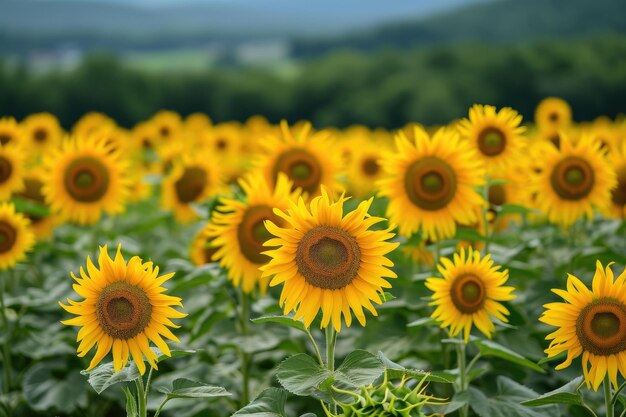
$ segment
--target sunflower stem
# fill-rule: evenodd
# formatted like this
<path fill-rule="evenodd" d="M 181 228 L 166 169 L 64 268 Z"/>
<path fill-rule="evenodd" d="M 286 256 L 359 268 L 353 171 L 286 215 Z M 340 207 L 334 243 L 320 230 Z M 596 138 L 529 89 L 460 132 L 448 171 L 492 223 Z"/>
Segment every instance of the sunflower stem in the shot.
<path fill-rule="evenodd" d="M 326 340 L 326 349 L 327 369 L 332 373 L 334 373 L 335 367 L 335 353 L 336 333 L 334 328 L 332 324 L 328 324 L 325 330 Z M 331 404 L 332 409 L 334 414 L 338 413 L 337 412 L 337 404 L 335 403 L 333 397 L 333 404 Z"/>
<path fill-rule="evenodd" d="M 317 344 L 314 338 L 308 328 L 304 328 L 312 344 L 316 354 L 318 361 L 321 366 L 324 366 L 324 362 L 322 358 L 321 353 Z"/>
<path fill-rule="evenodd" d="M 626 382 L 623 382 L 613 394 L 612 404 L 615 405 L 618 400 L 618 395 L 625 387 L 626 389 Z"/>
<path fill-rule="evenodd" d="M 147 380 L 145 387 L 145 393 L 144 398 L 145 396 L 146 404 L 148 398 L 150 385 L 153 371 L 153 369 L 154 368 L 150 367 L 148 375 Z"/>
<path fill-rule="evenodd" d="M 143 377 L 140 375 L 135 381 L 137 390 L 138 404 L 138 417 L 147 417 L 147 412 L 146 405 L 147 401 L 146 398 L 146 393 L 144 387 L 143 381 Z"/>
<path fill-rule="evenodd" d="M 489 204 L 489 191 L 490 185 L 488 176 L 485 176 L 485 182 L 483 198 L 484 198 L 484 204 L 482 209 L 482 213 L 484 225 L 484 253 L 485 255 L 489 254 L 490 237 L 489 224 L 488 214 Z"/>
<path fill-rule="evenodd" d="M 169 398 L 166 398 L 160 405 L 156 411 L 154 417 L 158 417 L 159 416 L 161 411 L 165 405 L 169 400 Z"/>
<path fill-rule="evenodd" d="M 3 344 L 2 354 L 3 358 L 3 391 L 8 394 L 10 392 L 11 374 L 11 366 L 10 345 L 11 333 L 10 324 L 6 316 L 4 299 L 5 291 L 5 277 L 0 277 L 0 314 L 2 321 L 2 325 L 5 330 L 5 340 Z"/>
<path fill-rule="evenodd" d="M 460 378 L 459 389 L 460 392 L 466 391 L 468 388 L 467 372 L 466 361 L 466 347 L 465 343 L 458 343 L 457 346 L 457 360 Z M 460 417 L 467 417 L 469 411 L 468 406 L 466 403 L 459 411 Z"/>
<path fill-rule="evenodd" d="M 604 379 L 603 384 L 605 401 L 606 409 L 606 417 L 614 417 L 614 410 L 612 402 L 611 387 L 611 383 L 609 378 L 608 371 Z"/>
<path fill-rule="evenodd" d="M 250 370 L 252 355 L 240 349 L 242 364 L 242 386 L 241 407 L 246 406 L 250 401 Z M 241 332 L 243 336 L 247 336 L 249 333 L 248 321 L 250 320 L 250 295 L 241 290 L 241 311 L 240 320 Z"/>

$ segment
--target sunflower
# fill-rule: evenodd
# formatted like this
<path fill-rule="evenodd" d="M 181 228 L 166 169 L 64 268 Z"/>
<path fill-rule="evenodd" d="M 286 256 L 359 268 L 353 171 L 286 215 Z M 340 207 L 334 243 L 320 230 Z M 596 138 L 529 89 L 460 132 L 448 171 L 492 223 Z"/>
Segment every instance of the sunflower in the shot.
<path fill-rule="evenodd" d="M 542 131 L 555 132 L 569 126 L 572 120 L 572 113 L 569 104 L 563 99 L 555 97 L 547 97 L 540 102 L 536 108 L 534 117 L 536 126 Z"/>
<path fill-rule="evenodd" d="M 609 154 L 609 163 L 614 169 L 616 173 L 617 185 L 612 191 L 611 196 L 611 203 L 608 207 L 607 214 L 611 217 L 622 219 L 626 219 L 626 143 L 623 143 L 621 147 L 613 149 L 615 150 Z"/>
<path fill-rule="evenodd" d="M 206 114 L 199 112 L 194 113 L 190 114 L 185 118 L 184 123 L 184 127 L 190 131 L 199 132 L 207 129 L 212 126 L 212 120 Z"/>
<path fill-rule="evenodd" d="M 124 203 L 128 197 L 130 182 L 125 174 L 128 169 L 127 164 L 110 146 L 91 135 L 72 138 L 63 143 L 62 148 L 44 158 L 44 164 L 49 174 L 44 184 L 43 191 L 46 201 L 54 212 L 59 213 L 62 218 L 84 225 L 96 223 L 101 217 L 103 211 L 113 215 L 124 211 Z"/>
<path fill-rule="evenodd" d="M 238 124 L 232 123 L 224 123 L 202 132 L 200 143 L 205 150 L 215 156 L 215 158 L 221 162 L 222 173 L 227 183 L 234 183 L 244 170 L 249 162 L 246 158 L 242 157 L 242 129 Z"/>
<path fill-rule="evenodd" d="M 456 229 L 456 222 L 467 224 L 476 223 L 476 208 L 484 203 L 481 197 L 474 189 L 484 183 L 484 170 L 480 161 L 475 152 L 464 142 L 460 140 L 457 133 L 450 129 L 439 129 L 431 139 L 423 128 L 415 127 L 414 141 L 410 141 L 402 131 L 396 137 L 397 152 L 387 155 L 382 161 L 382 166 L 385 171 L 383 179 L 378 182 L 379 195 L 388 197 L 390 201 L 387 210 L 387 214 L 392 222 L 397 223 L 401 234 L 409 236 L 421 230 L 425 239 L 436 240 L 453 236 Z"/>
<path fill-rule="evenodd" d="M 275 210 L 276 214 L 285 221 L 285 226 L 281 227 L 270 221 L 266 222 L 267 230 L 276 237 L 267 241 L 264 246 L 280 246 L 264 253 L 272 258 L 269 263 L 261 267 L 263 278 L 273 276 L 269 286 L 283 285 L 279 303 L 286 314 L 294 310 L 296 320 L 303 319 L 305 327 L 309 327 L 321 308 L 322 314 L 321 327 L 325 329 L 331 322 L 335 330 L 340 331 L 342 313 L 348 328 L 352 322 L 351 309 L 360 324 L 364 326 L 366 321 L 363 306 L 376 317 L 377 313 L 372 303 L 381 304 L 383 288 L 392 287 L 385 278 L 395 278 L 396 274 L 388 268 L 394 264 L 385 256 L 400 244 L 386 241 L 394 236 L 389 230 L 367 230 L 373 225 L 386 220 L 379 217 L 370 217 L 367 212 L 374 198 L 361 202 L 353 212 L 343 215 L 344 204 L 347 199 L 342 196 L 336 201 L 331 200 L 327 190 L 322 187 L 320 196 L 313 198 L 308 208 L 301 197 L 297 202 L 290 201 L 288 211 Z"/>
<path fill-rule="evenodd" d="M 35 242 L 35 238 L 31 229 L 29 220 L 20 213 L 17 213 L 13 204 L 8 202 L 4 202 L 0 204 L 0 270 L 4 270 L 12 267 L 26 257 L 26 253 L 31 250 Z"/>
<path fill-rule="evenodd" d="M 174 309 L 173 306 L 182 307 L 181 299 L 163 293 L 167 290 L 161 285 L 172 277 L 174 273 L 158 276 L 159 270 L 152 262 L 144 262 L 137 256 L 132 257 L 127 264 L 121 253 L 121 244 L 118 248 L 114 261 L 110 258 L 106 246 L 101 247 L 97 267 L 87 257 L 87 274 L 81 266 L 80 278 L 71 273 L 72 278 L 78 283 L 73 285 L 74 290 L 84 299 L 77 302 L 67 298 L 68 305 L 59 302 L 60 306 L 68 312 L 78 316 L 61 322 L 68 325 L 81 327 L 76 338 L 80 343 L 77 349 L 78 357 L 84 357 L 97 343 L 97 350 L 87 370 L 93 369 L 112 350 L 114 369 L 117 373 L 125 366 L 131 355 L 141 375 L 145 372 L 144 356 L 152 368 L 157 369 L 157 355 L 149 346 L 150 340 L 166 355 L 171 356 L 170 350 L 163 337 L 178 343 L 178 339 L 167 326 L 177 328 L 169 319 L 174 318 L 182 318 L 187 315 Z"/>
<path fill-rule="evenodd" d="M 24 173 L 24 152 L 14 144 L 10 143 L 6 145 L 0 145 L 0 200 L 8 200 L 13 193 L 21 191 L 24 189 L 24 183 L 23 179 Z"/>
<path fill-rule="evenodd" d="M 404 245 L 400 248 L 404 256 L 415 264 L 431 268 L 434 266 L 435 262 L 434 256 L 432 251 L 429 251 L 426 247 L 426 241 L 421 241 L 416 245 Z"/>
<path fill-rule="evenodd" d="M 265 150 L 264 154 L 257 162 L 258 166 L 263 170 L 269 183 L 275 185 L 280 172 L 285 173 L 293 183 L 294 189 L 298 188 L 311 197 L 319 194 L 320 186 L 323 185 L 333 192 L 340 187 L 336 177 L 340 163 L 340 155 L 332 151 L 334 143 L 329 140 L 329 136 L 327 131 L 311 133 L 311 123 L 302 123 L 290 130 L 287 122 L 283 120 L 280 125 L 281 129 L 281 135 L 270 135 L 262 144 Z"/>
<path fill-rule="evenodd" d="M 15 196 L 31 203 L 35 204 L 42 209 L 41 213 L 33 212 L 23 213 L 30 221 L 31 228 L 37 240 L 42 240 L 51 236 L 54 224 L 54 219 L 52 215 L 44 212 L 47 208 L 42 190 L 44 183 L 45 173 L 43 169 L 40 168 L 28 171 L 24 176 L 24 189 L 20 192 L 15 194 Z"/>
<path fill-rule="evenodd" d="M 463 331 L 466 344 L 473 324 L 489 338 L 496 331 L 490 317 L 495 317 L 503 322 L 507 322 L 508 311 L 500 302 L 514 299 L 513 287 L 502 286 L 508 279 L 508 270 L 500 270 L 500 266 L 495 266 L 489 254 L 481 258 L 479 251 L 468 248 L 467 252 L 463 249 L 453 255 L 453 261 L 443 257 L 437 268 L 444 278 L 431 277 L 427 279 L 425 284 L 427 288 L 433 291 L 431 305 L 436 307 L 431 316 L 440 323 L 441 328 L 450 327 L 450 333 L 453 337 Z"/>
<path fill-rule="evenodd" d="M 198 153 L 194 155 L 184 155 L 179 159 L 175 160 L 171 172 L 166 176 L 161 185 L 161 203 L 163 208 L 173 210 L 175 218 L 180 222 L 185 223 L 195 220 L 198 216 L 191 204 L 201 203 L 217 193 L 222 186 L 221 173 L 219 166 L 208 153 Z"/>
<path fill-rule="evenodd" d="M 588 136 L 584 136 L 574 145 L 567 137 L 563 137 L 560 150 L 550 147 L 546 147 L 538 164 L 544 168 L 531 179 L 530 189 L 532 193 L 536 194 L 536 204 L 538 209 L 545 213 L 550 221 L 566 227 L 572 224 L 582 216 L 592 217 L 594 207 L 602 210 L 606 210 L 611 201 L 611 191 L 617 184 L 616 175 L 613 169 L 608 163 L 600 151 L 600 144 L 594 141 Z"/>
<path fill-rule="evenodd" d="M 287 209 L 290 200 L 295 201 L 299 196 L 299 190 L 292 192 L 292 184 L 284 174 L 279 174 L 278 180 L 273 190 L 264 177 L 253 173 L 238 181 L 246 197 L 246 202 L 239 201 L 229 198 L 221 199 L 221 204 L 213 214 L 212 221 L 207 227 L 208 233 L 213 239 L 211 243 L 217 250 L 213 258 L 220 261 L 220 265 L 228 270 L 228 277 L 235 286 L 241 286 L 244 292 L 249 293 L 253 291 L 258 281 L 261 293 L 265 294 L 268 278 L 260 280 L 259 267 L 267 263 L 271 259 L 263 253 L 266 249 L 263 243 L 273 236 L 267 231 L 264 223 L 268 220 L 277 225 L 284 226 L 282 219 L 275 214 L 273 210 L 278 209 L 283 210 Z"/>
<path fill-rule="evenodd" d="M 497 174 L 508 165 L 517 160 L 524 145 L 522 135 L 525 130 L 525 126 L 520 126 L 523 117 L 511 108 L 503 108 L 497 112 L 494 106 L 476 104 L 469 111 L 469 119 L 463 119 L 458 124 L 458 129 L 463 138 L 467 139 L 472 147 L 476 150 L 478 155 L 484 162 L 489 174 Z"/>
<path fill-rule="evenodd" d="M 82 116 L 74 125 L 72 129 L 72 136 L 87 136 L 102 128 L 112 128 L 116 127 L 115 121 L 102 113 L 96 112 L 89 112 Z"/>
<path fill-rule="evenodd" d="M 9 144 L 21 146 L 23 145 L 24 137 L 24 133 L 20 125 L 16 121 L 13 117 L 2 117 L 0 120 L 0 145 L 5 145 Z"/>
<path fill-rule="evenodd" d="M 543 305 L 546 309 L 539 321 L 558 328 L 545 338 L 551 340 L 550 345 L 545 351 L 548 357 L 554 357 L 566 351 L 567 356 L 564 362 L 555 367 L 558 371 L 571 365 L 573 360 L 582 354 L 582 369 L 587 386 L 597 390 L 606 373 L 617 390 L 617 371 L 626 378 L 626 273 L 624 272 L 615 280 L 609 263 L 605 270 L 598 260 L 591 290 L 578 277 L 568 274 L 567 290 L 555 289 L 551 290 L 567 302 L 556 302 Z"/>
<path fill-rule="evenodd" d="M 357 197 L 363 197 L 374 194 L 375 190 L 374 184 L 382 177 L 384 173 L 381 164 L 382 153 L 388 148 L 386 143 L 374 142 L 362 136 L 357 136 L 348 141 L 347 148 L 351 149 L 351 154 L 348 166 L 348 171 L 349 187 L 353 195 Z"/>
<path fill-rule="evenodd" d="M 166 110 L 162 110 L 153 116 L 151 123 L 153 123 L 158 137 L 161 141 L 167 141 L 179 135 L 180 131 L 183 126 L 182 120 L 179 114 L 175 112 Z"/>
<path fill-rule="evenodd" d="M 212 246 L 211 241 L 212 237 L 209 232 L 209 224 L 207 224 L 199 230 L 194 237 L 189 250 L 189 258 L 194 265 L 199 266 L 214 262 L 213 257 L 218 248 Z"/>
<path fill-rule="evenodd" d="M 49 113 L 38 113 L 27 116 L 21 123 L 24 134 L 25 144 L 28 148 L 30 152 L 35 151 L 33 156 L 37 157 L 42 154 L 59 146 L 62 138 L 63 132 L 58 120 L 55 116 Z"/>

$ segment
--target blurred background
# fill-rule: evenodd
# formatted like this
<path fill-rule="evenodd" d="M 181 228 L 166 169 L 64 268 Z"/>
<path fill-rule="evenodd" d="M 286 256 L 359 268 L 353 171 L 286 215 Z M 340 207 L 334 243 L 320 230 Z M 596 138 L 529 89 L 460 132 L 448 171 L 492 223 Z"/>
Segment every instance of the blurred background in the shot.
<path fill-rule="evenodd" d="M 617 117 L 626 107 L 626 0 L 315 0 L 0 0 L 0 114 L 21 118 L 33 112 L 48 111 L 58 116 L 66 129 L 87 111 L 103 111 L 122 125 L 128 127 L 164 108 L 186 115 L 198 111 L 207 113 L 214 121 L 243 120 L 255 114 L 265 115 L 270 121 L 310 119 L 317 127 L 362 124 L 374 127 L 397 128 L 412 120 L 433 125 L 466 115 L 469 105 L 480 103 L 514 107 L 530 120 L 538 100 L 554 94 L 570 102 L 576 120 L 590 120 L 600 115 Z"/>

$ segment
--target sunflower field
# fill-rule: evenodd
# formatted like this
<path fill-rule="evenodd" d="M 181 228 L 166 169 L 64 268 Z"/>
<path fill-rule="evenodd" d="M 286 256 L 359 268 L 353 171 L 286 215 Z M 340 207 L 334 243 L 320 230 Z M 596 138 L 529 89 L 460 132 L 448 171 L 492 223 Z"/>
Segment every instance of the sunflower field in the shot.
<path fill-rule="evenodd" d="M 626 120 L 599 118 L 592 122 L 575 122 L 568 102 L 551 96 L 538 103 L 533 119 L 526 120 L 514 109 L 475 104 L 465 117 L 443 126 L 408 125 L 396 131 L 362 127 L 316 129 L 308 122 L 270 124 L 262 115 L 240 122 L 213 123 L 204 113 L 182 116 L 166 109 L 127 130 L 102 113 L 88 113 L 66 132 L 52 113 L 35 113 L 20 121 L 8 116 L 0 118 L 0 333 L 1 379 L 0 416 L 345 417 L 479 416 L 484 417 L 626 416 L 626 224 Z"/>

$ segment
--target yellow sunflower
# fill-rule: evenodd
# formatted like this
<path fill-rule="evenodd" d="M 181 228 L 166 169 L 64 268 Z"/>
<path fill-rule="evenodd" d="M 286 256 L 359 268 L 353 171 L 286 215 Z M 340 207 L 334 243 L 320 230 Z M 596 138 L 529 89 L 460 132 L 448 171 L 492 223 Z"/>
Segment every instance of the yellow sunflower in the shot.
<path fill-rule="evenodd" d="M 163 293 L 167 290 L 161 285 L 172 277 L 174 273 L 159 276 L 159 268 L 151 262 L 144 262 L 137 256 L 132 257 L 127 264 L 121 253 L 121 244 L 114 259 L 109 258 L 106 245 L 101 247 L 97 267 L 87 257 L 87 274 L 81 266 L 80 278 L 71 273 L 72 278 L 78 283 L 73 285 L 74 290 L 84 299 L 77 302 L 67 298 L 68 305 L 59 302 L 60 306 L 68 312 L 77 316 L 61 323 L 81 327 L 76 338 L 80 343 L 77 349 L 78 357 L 83 357 L 97 344 L 96 352 L 87 370 L 93 369 L 112 350 L 114 369 L 117 373 L 126 365 L 131 355 L 141 375 L 145 372 L 144 356 L 152 368 L 157 369 L 157 355 L 151 350 L 149 345 L 151 340 L 165 355 L 171 356 L 170 350 L 163 337 L 178 343 L 178 339 L 168 327 L 178 328 L 169 320 L 173 318 L 182 318 L 187 315 L 174 309 L 173 306 L 182 307 L 181 299 Z"/>
<path fill-rule="evenodd" d="M 390 230 L 368 230 L 371 226 L 385 220 L 379 217 L 370 217 L 367 212 L 373 200 L 362 201 L 355 210 L 344 215 L 343 210 L 346 199 L 342 196 L 336 201 L 331 200 L 326 189 L 322 186 L 321 195 L 313 199 L 308 208 L 301 197 L 297 202 L 290 201 L 288 211 L 275 210 L 276 214 L 285 221 L 285 227 L 280 227 L 270 221 L 266 222 L 267 230 L 276 237 L 267 241 L 264 246 L 280 246 L 264 253 L 272 258 L 270 262 L 260 268 L 263 272 L 262 277 L 273 277 L 269 286 L 283 285 L 279 303 L 286 314 L 294 310 L 296 320 L 303 319 L 305 327 L 309 327 L 321 308 L 322 312 L 321 328 L 325 328 L 332 322 L 333 329 L 340 331 L 342 313 L 348 328 L 352 322 L 351 309 L 360 324 L 364 326 L 366 321 L 363 306 L 376 317 L 377 313 L 372 303 L 381 304 L 382 289 L 392 287 L 385 278 L 395 278 L 396 274 L 390 268 L 394 264 L 385 256 L 400 244 L 386 241 L 394 237 Z"/>
<path fill-rule="evenodd" d="M 42 190 L 44 184 L 45 172 L 42 168 L 27 171 L 24 177 L 24 189 L 20 192 L 15 194 L 16 196 L 29 202 L 34 203 L 44 209 L 47 207 Z M 30 221 L 31 228 L 37 240 L 43 240 L 49 238 L 52 234 L 54 223 L 54 217 L 50 214 L 23 213 Z"/>
<path fill-rule="evenodd" d="M 609 217 L 624 219 L 626 218 L 626 141 L 620 147 L 616 147 L 609 155 L 609 163 L 614 169 L 616 173 L 617 185 L 611 192 L 611 203 L 606 211 Z"/>
<path fill-rule="evenodd" d="M 397 223 L 401 234 L 409 236 L 421 230 L 424 238 L 434 241 L 454 236 L 456 223 L 471 224 L 476 222 L 476 208 L 483 204 L 483 199 L 474 189 L 484 183 L 484 169 L 475 152 L 464 142 L 460 140 L 457 133 L 450 129 L 439 129 L 431 139 L 423 128 L 416 127 L 414 133 L 415 141 L 410 141 L 402 131 L 396 137 L 396 152 L 388 155 L 382 160 L 382 166 L 385 171 L 383 179 L 378 182 L 379 195 L 389 197 L 387 214 L 392 222 Z"/>
<path fill-rule="evenodd" d="M 26 253 L 31 250 L 35 242 L 35 238 L 31 229 L 29 220 L 20 213 L 16 213 L 13 203 L 4 202 L 0 204 L 0 270 L 4 270 L 12 267 L 26 257 Z"/>
<path fill-rule="evenodd" d="M 535 111 L 535 123 L 540 130 L 554 133 L 569 126 L 572 120 L 572 113 L 569 104 L 563 99 L 555 97 L 547 97 L 538 104 Z"/>
<path fill-rule="evenodd" d="M 72 136 L 87 136 L 102 128 L 112 128 L 116 127 L 115 121 L 102 113 L 96 112 L 89 112 L 82 116 L 74 125 L 72 129 Z"/>
<path fill-rule="evenodd" d="M 622 272 L 616 280 L 609 264 L 605 270 L 598 260 L 591 290 L 577 277 L 568 274 L 567 290 L 555 289 L 551 290 L 567 302 L 555 302 L 544 305 L 546 309 L 539 321 L 558 328 L 545 338 L 551 340 L 550 345 L 545 351 L 548 357 L 554 357 L 566 351 L 567 356 L 564 362 L 555 367 L 558 371 L 571 365 L 573 360 L 582 354 L 582 369 L 587 386 L 597 390 L 607 373 L 611 382 L 617 390 L 617 371 L 626 378 L 626 273 Z"/>
<path fill-rule="evenodd" d="M 357 136 L 350 140 L 349 139 L 347 148 L 351 149 L 351 156 L 348 165 L 348 178 L 350 190 L 355 197 L 365 197 L 375 193 L 375 183 L 382 178 L 384 173 L 381 164 L 382 153 L 390 149 L 386 143 L 374 142 L 367 138 L 361 136 Z"/>
<path fill-rule="evenodd" d="M 184 127 L 189 130 L 193 131 L 198 132 L 208 129 L 212 126 L 212 120 L 206 114 L 199 112 L 194 113 L 190 114 L 185 118 L 184 123 Z"/>
<path fill-rule="evenodd" d="M 431 305 L 436 307 L 431 316 L 440 323 L 441 328 L 449 327 L 451 336 L 455 336 L 463 331 L 465 344 L 468 342 L 473 324 L 484 334 L 490 338 L 495 329 L 490 317 L 495 317 L 503 322 L 507 322 L 508 310 L 500 302 L 514 299 L 514 287 L 502 286 L 508 279 L 508 270 L 500 270 L 501 266 L 496 266 L 488 254 L 481 258 L 479 251 L 468 248 L 467 252 L 463 249 L 454 254 L 452 262 L 449 258 L 443 258 L 437 268 L 444 278 L 431 277 L 427 279 L 425 285 L 433 292 Z"/>
<path fill-rule="evenodd" d="M 13 117 L 2 117 L 0 120 L 0 145 L 5 145 L 10 144 L 20 146 L 22 146 L 24 141 L 24 134 L 23 130 Z"/>
<path fill-rule="evenodd" d="M 45 157 L 44 164 L 49 173 L 44 184 L 43 191 L 46 201 L 54 212 L 59 213 L 62 218 L 84 225 L 96 223 L 102 217 L 102 212 L 106 212 L 112 215 L 122 212 L 129 193 L 130 182 L 126 174 L 128 167 L 126 162 L 108 145 L 91 135 L 72 138 L 63 143 L 61 149 Z"/>
<path fill-rule="evenodd" d="M 258 166 L 263 170 L 269 183 L 275 185 L 280 172 L 285 173 L 293 183 L 294 189 L 299 188 L 310 197 L 318 195 L 321 185 L 326 186 L 332 193 L 341 187 L 336 178 L 340 164 L 340 155 L 332 151 L 334 144 L 330 139 L 327 131 L 311 133 L 312 129 L 310 123 L 303 123 L 291 130 L 284 119 L 281 123 L 281 135 L 270 135 L 263 142 L 264 154 L 257 162 Z"/>
<path fill-rule="evenodd" d="M 166 141 L 178 136 L 183 126 L 183 122 L 179 114 L 175 112 L 166 110 L 162 110 L 153 116 L 150 123 L 153 123 L 159 140 Z"/>
<path fill-rule="evenodd" d="M 536 196 L 535 201 L 538 209 L 547 215 L 549 221 L 567 227 L 583 216 L 592 217 L 594 207 L 602 210 L 606 210 L 611 201 L 611 190 L 617 185 L 616 174 L 600 151 L 600 144 L 587 136 L 583 136 L 575 145 L 565 135 L 561 141 L 561 150 L 550 147 L 544 148 L 539 164 L 543 169 L 531 179 L 530 189 Z"/>
<path fill-rule="evenodd" d="M 211 243 L 212 237 L 209 232 L 209 224 L 207 224 L 197 232 L 193 239 L 189 249 L 189 258 L 194 265 L 199 266 L 214 262 L 213 257 L 217 250 L 217 247 L 213 247 Z"/>
<path fill-rule="evenodd" d="M 262 252 L 268 250 L 263 244 L 273 236 L 267 231 L 264 223 L 268 220 L 277 225 L 284 226 L 282 219 L 275 214 L 273 209 L 286 210 L 289 205 L 289 201 L 295 201 L 299 196 L 299 190 L 292 191 L 292 184 L 283 173 L 279 174 L 276 186 L 272 189 L 263 176 L 253 173 L 238 181 L 245 195 L 245 201 L 240 201 L 230 198 L 221 199 L 221 204 L 213 214 L 212 221 L 207 227 L 208 233 L 213 239 L 211 244 L 218 249 L 212 259 L 220 260 L 220 265 L 228 270 L 228 277 L 235 286 L 241 286 L 245 293 L 253 292 L 258 282 L 260 291 L 263 295 L 267 288 L 268 278 L 260 279 L 259 267 L 267 263 L 271 259 Z"/>
<path fill-rule="evenodd" d="M 58 120 L 55 116 L 49 113 L 38 113 L 27 116 L 21 123 L 24 134 L 25 144 L 29 151 L 35 157 L 59 146 L 62 138 L 63 132 Z"/>
<path fill-rule="evenodd" d="M 493 106 L 476 104 L 469 111 L 469 118 L 461 120 L 457 125 L 462 137 L 468 140 L 472 148 L 476 150 L 479 157 L 483 160 L 490 175 L 497 174 L 509 165 L 517 160 L 524 146 L 522 134 L 525 130 L 525 126 L 520 126 L 523 117 L 511 108 L 503 108 L 496 112 L 496 108 Z"/>
<path fill-rule="evenodd" d="M 21 191 L 24 189 L 24 152 L 14 144 L 10 143 L 6 145 L 0 145 L 0 201 L 9 199 L 13 193 Z"/>
<path fill-rule="evenodd" d="M 197 153 L 193 155 L 184 155 L 179 159 L 174 161 L 172 170 L 163 180 L 161 186 L 161 204 L 163 208 L 172 210 L 176 219 L 183 224 L 198 219 L 198 214 L 191 205 L 203 202 L 217 193 L 222 188 L 221 173 L 219 166 L 208 153 Z"/>

